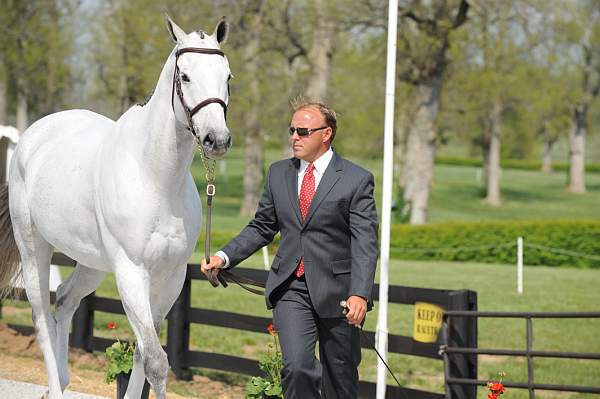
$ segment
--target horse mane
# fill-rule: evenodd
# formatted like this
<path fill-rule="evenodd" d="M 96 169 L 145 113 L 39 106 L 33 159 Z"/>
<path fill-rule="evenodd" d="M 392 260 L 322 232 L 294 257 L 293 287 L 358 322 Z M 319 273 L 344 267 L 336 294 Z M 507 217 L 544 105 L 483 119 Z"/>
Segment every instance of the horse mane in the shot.
<path fill-rule="evenodd" d="M 143 107 L 148 104 L 148 103 L 152 97 L 154 93 L 155 89 L 152 89 L 152 90 L 146 98 L 142 102 L 135 104 L 141 107 Z"/>

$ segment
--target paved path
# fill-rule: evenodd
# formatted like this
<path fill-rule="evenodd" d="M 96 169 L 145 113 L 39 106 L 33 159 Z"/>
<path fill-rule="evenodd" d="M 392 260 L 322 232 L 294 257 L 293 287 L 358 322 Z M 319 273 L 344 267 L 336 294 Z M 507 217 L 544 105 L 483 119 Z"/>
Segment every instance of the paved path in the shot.
<path fill-rule="evenodd" d="M 34 384 L 0 379 L 0 398 L 36 399 L 40 399 L 48 387 Z M 64 395 L 64 399 L 107 399 L 109 398 L 74 392 L 67 390 Z"/>

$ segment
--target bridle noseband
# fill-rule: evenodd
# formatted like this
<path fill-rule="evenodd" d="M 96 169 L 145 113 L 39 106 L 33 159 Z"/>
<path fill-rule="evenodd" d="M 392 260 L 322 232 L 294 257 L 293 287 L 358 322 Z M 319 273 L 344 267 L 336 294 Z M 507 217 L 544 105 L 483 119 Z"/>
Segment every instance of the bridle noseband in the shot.
<path fill-rule="evenodd" d="M 192 53 L 218 55 L 224 57 L 226 55 L 219 49 L 189 47 L 187 48 L 178 49 L 175 54 L 175 62 L 172 93 L 172 104 L 173 112 L 175 112 L 174 103 L 174 93 L 176 92 L 182 106 L 185 112 L 188 123 L 187 129 L 191 132 L 198 144 L 200 145 L 200 139 L 193 124 L 192 117 L 201 109 L 211 103 L 217 103 L 223 108 L 225 119 L 227 115 L 227 104 L 222 99 L 214 97 L 208 98 L 204 100 L 192 108 L 187 105 L 184 98 L 181 86 L 181 82 L 178 65 L 178 60 L 179 56 L 185 53 Z"/>

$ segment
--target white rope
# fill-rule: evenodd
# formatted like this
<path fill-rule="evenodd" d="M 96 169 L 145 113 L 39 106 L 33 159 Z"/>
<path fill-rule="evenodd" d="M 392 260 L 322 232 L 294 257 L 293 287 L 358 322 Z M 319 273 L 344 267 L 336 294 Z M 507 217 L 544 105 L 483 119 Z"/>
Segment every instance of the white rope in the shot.
<path fill-rule="evenodd" d="M 493 244 L 480 246 L 458 247 L 449 247 L 427 248 L 414 248 L 392 247 L 393 251 L 422 253 L 427 252 L 447 252 L 470 251 L 476 251 L 484 249 L 499 248 L 515 246 L 515 243 L 507 243 L 503 244 Z"/>
<path fill-rule="evenodd" d="M 557 248 L 547 247 L 542 245 L 526 242 L 523 246 L 530 247 L 555 253 L 584 258 L 592 260 L 600 260 L 600 256 L 591 255 L 579 252 L 561 249 Z"/>

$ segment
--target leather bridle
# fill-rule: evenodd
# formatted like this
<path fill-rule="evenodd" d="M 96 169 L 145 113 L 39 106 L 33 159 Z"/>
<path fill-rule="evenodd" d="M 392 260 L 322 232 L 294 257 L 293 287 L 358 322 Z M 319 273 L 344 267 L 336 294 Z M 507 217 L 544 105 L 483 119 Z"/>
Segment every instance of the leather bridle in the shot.
<path fill-rule="evenodd" d="M 206 223 L 205 254 L 206 262 L 210 263 L 211 212 L 212 208 L 212 199 L 215 194 L 214 177 L 214 160 L 212 166 L 208 165 L 204 152 L 202 144 L 194 126 L 192 119 L 193 115 L 208 104 L 215 103 L 219 104 L 223 108 L 225 119 L 227 115 L 227 105 L 222 99 L 214 97 L 208 98 L 191 108 L 186 103 L 183 95 L 178 65 L 178 60 L 179 56 L 185 53 L 191 53 L 226 56 L 220 49 L 188 47 L 177 50 L 175 54 L 175 62 L 172 92 L 172 104 L 173 112 L 175 112 L 174 101 L 174 94 L 176 93 L 185 112 L 188 124 L 187 128 L 193 135 L 198 145 L 203 163 L 207 171 L 206 175 L 207 181 L 207 212 Z M 212 269 L 208 279 L 211 284 L 217 288 L 220 284 L 227 288 L 227 281 L 233 281 L 241 287 L 255 294 L 264 295 L 264 292 L 247 286 L 248 284 L 264 288 L 264 284 L 242 276 L 238 276 L 230 271 L 216 269 Z"/>
<path fill-rule="evenodd" d="M 175 62 L 172 92 L 172 104 L 173 112 L 175 112 L 174 101 L 174 94 L 176 92 L 187 118 L 188 125 L 187 129 L 191 132 L 198 144 L 201 145 L 199 136 L 194 126 L 192 118 L 200 109 L 212 103 L 217 103 L 223 108 L 225 119 L 227 115 L 227 104 L 222 99 L 214 97 L 208 98 L 199 103 L 192 108 L 188 106 L 184 99 L 178 65 L 178 60 L 179 56 L 185 53 L 192 53 L 225 56 L 224 52 L 218 49 L 206 48 L 187 47 L 185 48 L 178 49 L 175 54 Z"/>

